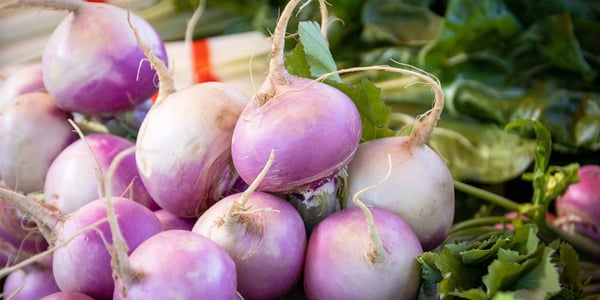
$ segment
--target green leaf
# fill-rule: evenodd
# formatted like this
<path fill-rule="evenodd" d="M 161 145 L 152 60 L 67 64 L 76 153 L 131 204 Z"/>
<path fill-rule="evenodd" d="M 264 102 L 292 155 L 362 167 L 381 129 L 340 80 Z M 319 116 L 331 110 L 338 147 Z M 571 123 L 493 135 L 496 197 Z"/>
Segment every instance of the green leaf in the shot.
<path fill-rule="evenodd" d="M 297 43 L 297 45 L 287 54 L 285 62 L 286 62 L 286 69 L 290 74 L 301 77 L 307 78 L 311 78 L 310 66 L 307 61 L 305 56 L 304 47 L 301 43 Z"/>
<path fill-rule="evenodd" d="M 524 299 L 545 299 L 561 290 L 559 279 L 559 275 L 557 270 L 552 263 L 550 258 L 554 251 L 555 250 L 549 247 L 545 247 L 541 256 L 541 261 L 530 271 L 520 277 L 515 287 L 516 290 L 515 295 Z"/>
<path fill-rule="evenodd" d="M 389 128 L 389 119 L 390 109 L 380 98 L 380 89 L 364 77 L 358 83 L 350 84 L 339 83 L 327 80 L 326 83 L 336 87 L 350 97 L 354 102 L 360 114 L 362 123 L 362 142 L 384 137 L 394 136 L 394 131 Z"/>
<path fill-rule="evenodd" d="M 332 72 L 338 70 L 335 62 L 328 47 L 328 43 L 321 32 L 319 24 L 313 21 L 303 21 L 299 23 L 298 31 L 300 42 L 302 43 L 306 61 L 310 67 L 310 72 L 312 77 L 317 77 L 326 73 Z M 336 74 L 337 75 L 330 76 L 329 79 L 337 82 L 341 82 L 340 76 Z"/>

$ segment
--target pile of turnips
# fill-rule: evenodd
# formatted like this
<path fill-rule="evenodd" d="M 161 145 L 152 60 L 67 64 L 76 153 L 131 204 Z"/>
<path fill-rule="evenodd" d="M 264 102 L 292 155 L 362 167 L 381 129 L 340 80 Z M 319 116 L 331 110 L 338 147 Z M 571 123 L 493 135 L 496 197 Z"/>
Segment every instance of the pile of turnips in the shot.
<path fill-rule="evenodd" d="M 177 90 L 170 75 L 163 41 L 146 21 L 121 7 L 77 0 L 13 0 L 1 5 L 2 9 L 34 6 L 71 11 L 51 36 L 40 62 L 10 76 L 1 87 L 0 118 L 0 198 L 2 205 L 0 235 L 0 261 L 5 265 L 0 274 L 7 277 L 4 293 L 12 299 L 186 299 L 282 299 L 300 287 L 308 299 L 411 299 L 417 296 L 421 275 L 416 256 L 441 244 L 449 232 L 454 217 L 454 192 L 452 178 L 442 159 L 426 145 L 444 106 L 440 83 L 432 76 L 413 67 L 396 68 L 385 66 L 352 68 L 328 73 L 316 79 L 298 77 L 286 71 L 284 45 L 288 20 L 303 0 L 291 0 L 282 11 L 273 35 L 268 74 L 253 96 L 221 82 L 200 82 Z M 329 76 L 367 70 L 388 71 L 417 77 L 434 88 L 435 104 L 410 135 L 361 142 L 361 116 L 351 97 L 323 81 Z M 144 106 L 148 111 L 132 139 L 106 131 L 82 130 L 75 120 L 107 118 Z M 324 26 L 327 22 L 325 1 L 319 1 Z M 154 104 L 146 106 L 151 95 L 157 95 Z"/>

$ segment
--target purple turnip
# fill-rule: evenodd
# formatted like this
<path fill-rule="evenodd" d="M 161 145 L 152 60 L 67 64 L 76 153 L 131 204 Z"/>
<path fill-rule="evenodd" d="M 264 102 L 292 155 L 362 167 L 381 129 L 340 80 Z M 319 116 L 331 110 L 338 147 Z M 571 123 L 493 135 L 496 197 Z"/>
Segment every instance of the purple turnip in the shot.
<path fill-rule="evenodd" d="M 51 257 L 47 257 L 33 263 L 17 270 L 11 272 L 6 278 L 3 289 L 3 293 L 5 299 L 18 300 L 40 299 L 44 296 L 57 292 L 61 292 L 55 281 L 52 270 L 52 262 Z"/>
<path fill-rule="evenodd" d="M 303 221 L 297 210 L 288 202 L 277 196 L 263 192 L 253 192 L 260 181 L 274 161 L 272 156 L 262 172 L 246 191 L 228 196 L 215 204 L 202 214 L 194 226 L 192 231 L 207 237 L 229 253 L 235 262 L 237 271 L 238 290 L 244 299 L 277 299 L 285 295 L 293 288 L 300 278 L 302 272 L 307 239 Z"/>
<path fill-rule="evenodd" d="M 232 141 L 232 156 L 235 167 L 244 182 L 251 182 L 258 176 L 272 149 L 278 158 L 259 186 L 257 190 L 289 195 L 290 199 L 302 214 L 307 226 L 311 227 L 331 212 L 339 209 L 339 195 L 344 194 L 345 188 L 342 184 L 346 175 L 345 168 L 355 152 L 360 140 L 362 130 L 359 112 L 351 99 L 339 90 L 321 82 L 295 76 L 288 73 L 284 64 L 284 43 L 286 27 L 290 16 L 301 0 L 293 0 L 288 3 L 282 13 L 273 35 L 273 45 L 270 55 L 269 72 L 265 81 L 246 106 L 235 126 Z"/>
<path fill-rule="evenodd" d="M 156 92 L 157 88 L 154 82 L 156 73 L 145 60 L 144 54 L 138 46 L 137 42 L 128 25 L 128 10 L 111 4 L 86 2 L 78 0 L 61 0 L 57 1 L 37 0 L 11 0 L 0 6 L 6 8 L 25 6 L 35 6 L 53 9 L 67 10 L 71 12 L 55 29 L 48 40 L 42 55 L 43 81 L 47 90 L 56 100 L 57 105 L 63 110 L 93 115 L 114 112 L 131 108 L 149 98 Z M 131 22 L 137 29 L 143 42 L 153 48 L 156 56 L 166 62 L 166 51 L 162 40 L 153 27 L 141 17 L 132 14 Z"/>
<path fill-rule="evenodd" d="M 308 244 L 304 274 L 304 289 L 308 299 L 415 299 L 419 288 L 420 278 L 420 268 L 416 258 L 423 250 L 417 236 L 410 226 L 394 213 L 381 208 L 369 208 L 357 198 L 364 190 L 354 195 L 353 201 L 357 207 L 348 208 L 337 212 L 327 217 L 313 229 Z"/>
<path fill-rule="evenodd" d="M 99 177 L 95 168 L 99 167 L 101 173 L 106 173 L 115 156 L 122 151 L 135 145 L 131 141 L 122 137 L 106 133 L 87 134 L 84 139 L 77 140 L 63 150 L 54 160 L 48 170 L 45 183 L 44 192 L 46 203 L 55 207 L 64 214 L 72 212 L 85 204 L 106 195 L 102 186 L 104 183 L 103 176 Z M 147 191 L 139 176 L 134 153 L 131 153 L 119 164 L 114 176 L 110 180 L 112 195 L 129 198 L 146 206 L 152 210 L 159 208 Z M 90 150 L 94 153 L 92 157 Z"/>
<path fill-rule="evenodd" d="M 85 294 L 77 292 L 57 292 L 43 297 L 38 300 L 93 300 L 95 299 Z"/>
<path fill-rule="evenodd" d="M 174 229 L 161 232 L 148 239 L 138 246 L 120 266 L 121 276 L 117 277 L 113 300 L 129 299 L 236 299 L 236 266 L 232 259 L 224 250 L 208 239 L 192 231 Z"/>
<path fill-rule="evenodd" d="M 578 171 L 579 182 L 571 184 L 563 195 L 556 199 L 555 204 L 557 219 L 554 221 L 562 228 L 568 232 L 581 234 L 600 243 L 600 165 L 582 165 Z"/>
<path fill-rule="evenodd" d="M 58 108 L 49 94 L 42 92 L 33 92 L 20 95 L 0 110 L 0 176 L 10 188 L 27 193 L 38 192 L 42 191 L 48 168 L 57 155 L 75 139 L 72 129 L 68 122 L 69 115 Z"/>
<path fill-rule="evenodd" d="M 157 217 L 163 226 L 163 230 L 167 230 L 178 229 L 191 231 L 193 227 L 197 220 L 197 218 L 183 218 L 176 215 L 167 210 L 163 209 L 160 209 L 153 212 Z"/>

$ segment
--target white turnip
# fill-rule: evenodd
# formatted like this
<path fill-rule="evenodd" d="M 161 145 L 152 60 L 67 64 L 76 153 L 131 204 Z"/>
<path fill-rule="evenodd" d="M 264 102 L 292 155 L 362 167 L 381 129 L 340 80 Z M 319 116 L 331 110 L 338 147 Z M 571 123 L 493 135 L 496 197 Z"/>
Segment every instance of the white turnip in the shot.
<path fill-rule="evenodd" d="M 127 10 L 117 6 L 105 3 L 95 3 L 78 0 L 61 0 L 57 1 L 39 0 L 12 0 L 0 5 L 6 8 L 25 6 L 35 6 L 53 9 L 69 10 L 70 14 L 57 26 L 47 41 L 42 57 L 43 81 L 47 90 L 56 100 L 57 105 L 63 110 L 88 114 L 97 114 L 110 113 L 131 108 L 147 99 L 156 92 L 157 88 L 154 82 L 156 73 L 144 59 L 144 54 L 138 46 L 137 42 L 128 25 Z M 144 43 L 152 47 L 156 56 L 166 62 L 166 51 L 162 40 L 153 27 L 146 21 L 137 15 L 133 15 L 130 20 L 138 30 Z"/>
<path fill-rule="evenodd" d="M 226 84 L 217 82 L 208 82 L 195 84 L 180 90 L 175 89 L 173 80 L 169 75 L 165 64 L 154 56 L 149 47 L 140 40 L 140 45 L 159 75 L 159 93 L 155 102 L 148 112 L 141 125 L 136 142 L 136 159 L 140 175 L 151 196 L 159 206 L 181 217 L 189 218 L 198 216 L 214 203 L 226 195 L 235 192 L 240 180 L 231 163 L 231 137 L 234 125 L 248 99 L 244 93 Z M 138 31 L 132 26 L 135 35 Z"/>
<path fill-rule="evenodd" d="M 600 166 L 589 164 L 579 167 L 578 174 L 579 182 L 571 184 L 563 195 L 557 198 L 555 202 L 556 213 L 558 218 L 554 221 L 569 233 L 578 233 L 600 242 Z"/>
<path fill-rule="evenodd" d="M 307 239 L 304 224 L 300 215 L 290 203 L 279 197 L 268 193 L 253 191 L 274 161 L 272 156 L 262 172 L 246 191 L 228 196 L 212 206 L 204 213 L 199 218 L 192 230 L 210 239 L 228 252 L 235 262 L 237 272 L 238 290 L 244 299 L 252 300 L 257 299 L 277 299 L 285 295 L 295 286 L 301 276 Z"/>
<path fill-rule="evenodd" d="M 53 206 L 64 214 L 72 212 L 85 204 L 104 196 L 103 182 L 103 175 L 99 177 L 95 168 L 99 167 L 103 174 L 107 172 L 108 168 L 117 154 L 130 147 L 134 146 L 133 142 L 122 137 L 106 133 L 87 134 L 84 139 L 79 139 L 68 146 L 54 159 L 47 172 L 44 188 L 45 203 Z M 135 153 L 131 153 L 120 163 L 114 175 L 110 179 L 112 195 L 128 198 L 140 203 L 152 210 L 159 208 L 147 191 L 139 176 L 135 159 Z M 94 153 L 92 157 L 90 150 Z"/>
<path fill-rule="evenodd" d="M 69 115 L 57 107 L 49 94 L 42 92 L 33 92 L 20 95 L 0 110 L 0 176 L 10 188 L 27 193 L 38 192 L 42 191 L 48 168 L 57 155 L 75 139 L 72 129 L 68 122 Z"/>
<path fill-rule="evenodd" d="M 20 67 L 16 70 L 8 74 L 6 78 L 0 85 L 0 109 L 9 103 L 18 96 L 25 93 L 40 91 L 43 91 L 45 88 L 43 84 L 42 73 L 42 65 L 39 63 L 34 63 Z"/>
<path fill-rule="evenodd" d="M 447 236 L 454 220 L 454 189 L 453 180 L 448 168 L 440 156 L 436 153 L 426 144 L 443 110 L 443 94 L 439 82 L 433 77 L 417 70 L 399 69 L 383 66 L 373 66 L 361 68 L 351 68 L 346 71 L 363 70 L 380 70 L 397 72 L 418 77 L 433 87 L 435 98 L 435 103 L 432 109 L 410 136 L 398 136 L 378 139 L 365 142 L 360 145 L 348 167 L 348 195 L 353 195 L 358 191 L 374 184 L 380 174 L 385 173 L 387 166 L 387 156 L 391 155 L 392 165 L 390 178 L 381 185 L 364 193 L 360 199 L 368 205 L 389 210 L 397 214 L 413 228 L 422 244 L 424 250 L 431 250 L 441 243 Z M 356 204 L 348 196 L 345 201 L 344 207 L 352 207 Z"/>
<path fill-rule="evenodd" d="M 284 64 L 284 43 L 286 27 L 291 14 L 301 0 L 293 0 L 288 3 L 282 13 L 272 36 L 273 46 L 270 54 L 269 71 L 265 81 L 244 109 L 234 129 L 232 143 L 232 156 L 235 167 L 241 177 L 247 182 L 252 182 L 259 174 L 272 149 L 278 158 L 259 186 L 257 190 L 290 195 L 310 227 L 333 211 L 339 209 L 339 194 L 343 194 L 345 187 L 339 184 L 345 180 L 338 178 L 345 176 L 345 167 L 352 157 L 359 143 L 362 130 L 359 112 L 351 99 L 339 90 L 321 82 L 295 76 L 288 73 Z"/>

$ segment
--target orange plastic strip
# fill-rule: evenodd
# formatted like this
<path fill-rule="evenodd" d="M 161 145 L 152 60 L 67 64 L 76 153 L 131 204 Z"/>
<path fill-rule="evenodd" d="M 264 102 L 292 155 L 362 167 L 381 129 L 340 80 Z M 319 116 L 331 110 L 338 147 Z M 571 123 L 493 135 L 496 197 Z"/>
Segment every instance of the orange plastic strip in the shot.
<path fill-rule="evenodd" d="M 198 83 L 202 82 L 213 81 L 220 81 L 217 77 L 212 74 L 212 68 L 211 64 L 210 59 L 211 54 L 208 45 L 208 39 L 200 39 L 193 42 L 192 47 L 192 58 L 195 78 Z"/>

